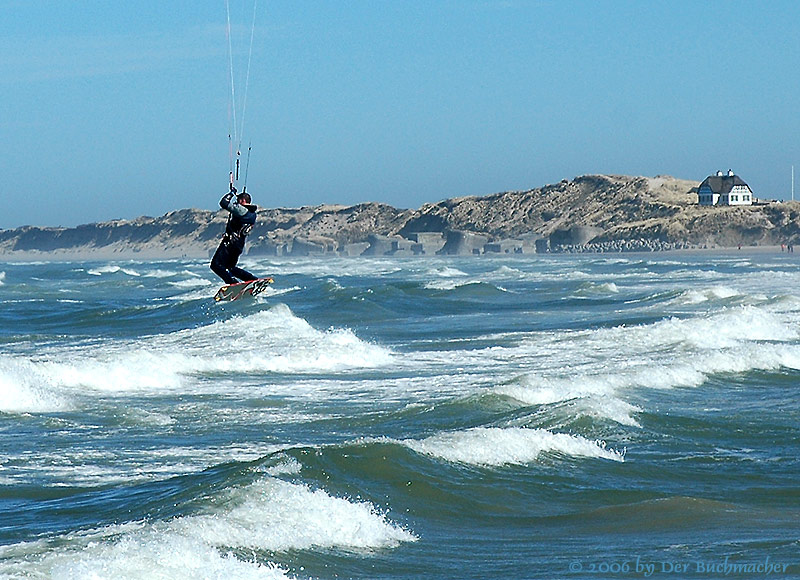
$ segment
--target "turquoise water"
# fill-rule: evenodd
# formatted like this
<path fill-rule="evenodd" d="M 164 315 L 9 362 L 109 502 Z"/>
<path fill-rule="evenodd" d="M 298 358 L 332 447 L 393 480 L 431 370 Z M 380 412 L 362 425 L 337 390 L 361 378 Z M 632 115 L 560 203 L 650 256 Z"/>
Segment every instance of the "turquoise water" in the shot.
<path fill-rule="evenodd" d="M 800 573 L 800 263 L 792 254 L 732 254 L 617 255 L 395 259 L 243 260 L 248 270 L 275 277 L 275 284 L 257 300 L 215 305 L 211 297 L 219 284 L 202 261 L 29 263 L 0 265 L 0 578 L 454 578 L 792 577 Z"/>

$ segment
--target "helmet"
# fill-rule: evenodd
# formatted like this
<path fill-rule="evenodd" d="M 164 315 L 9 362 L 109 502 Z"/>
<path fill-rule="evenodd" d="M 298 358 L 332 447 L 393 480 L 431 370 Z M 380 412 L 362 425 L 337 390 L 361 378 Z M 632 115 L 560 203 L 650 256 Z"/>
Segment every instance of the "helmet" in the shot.
<path fill-rule="evenodd" d="M 251 202 L 251 197 L 249 193 L 243 192 L 237 195 L 237 203 L 242 204 L 250 204 Z"/>

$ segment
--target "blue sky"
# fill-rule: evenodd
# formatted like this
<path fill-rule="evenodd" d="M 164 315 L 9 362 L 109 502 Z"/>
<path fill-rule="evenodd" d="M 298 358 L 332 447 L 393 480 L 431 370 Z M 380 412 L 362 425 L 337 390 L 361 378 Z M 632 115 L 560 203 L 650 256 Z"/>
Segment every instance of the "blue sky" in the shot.
<path fill-rule="evenodd" d="M 793 163 L 800 183 L 800 2 L 489 0 L 324 1 L 258 0 L 252 61 L 242 140 L 253 147 L 246 186 L 260 206 L 275 207 L 378 201 L 409 209 L 450 197 L 528 189 L 585 174 L 669 175 L 698 181 L 718 169 L 734 168 L 761 198 L 789 198 Z M 2 213 L 0 228 L 34 225 L 68 225 L 165 213 L 187 207 L 214 209 L 228 185 L 230 93 L 225 1 L 4 0 L 0 31 Z M 230 0 L 237 97 L 243 94 L 253 0 Z"/>

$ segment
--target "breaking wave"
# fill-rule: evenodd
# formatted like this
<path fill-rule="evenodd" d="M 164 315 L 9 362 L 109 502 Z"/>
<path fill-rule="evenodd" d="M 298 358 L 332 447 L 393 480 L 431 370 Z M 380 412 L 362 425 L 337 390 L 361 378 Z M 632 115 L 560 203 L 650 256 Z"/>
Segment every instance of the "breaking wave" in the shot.
<path fill-rule="evenodd" d="M 604 443 L 590 440 L 577 435 L 555 433 L 542 429 L 516 428 L 479 427 L 461 431 L 442 433 L 420 440 L 407 440 L 402 442 L 416 452 L 450 461 L 482 466 L 498 466 L 510 464 L 526 464 L 537 460 L 542 453 L 555 453 L 573 457 L 587 457 L 607 459 L 615 461 L 624 461 L 624 453 L 607 449 Z"/>
<path fill-rule="evenodd" d="M 212 373 L 294 373 L 311 374 L 379 367 L 391 363 L 392 355 L 387 349 L 361 340 L 349 329 L 317 330 L 285 306 L 279 305 L 268 310 L 196 328 L 143 338 L 136 341 L 103 342 L 102 346 L 92 342 L 69 349 L 42 349 L 34 362 L 5 355 L 0 360 L 0 387 L 4 394 L 0 409 L 7 412 L 57 411 L 67 408 L 81 389 L 88 388 L 109 393 L 120 391 L 157 392 L 184 389 L 198 382 L 192 377 Z"/>

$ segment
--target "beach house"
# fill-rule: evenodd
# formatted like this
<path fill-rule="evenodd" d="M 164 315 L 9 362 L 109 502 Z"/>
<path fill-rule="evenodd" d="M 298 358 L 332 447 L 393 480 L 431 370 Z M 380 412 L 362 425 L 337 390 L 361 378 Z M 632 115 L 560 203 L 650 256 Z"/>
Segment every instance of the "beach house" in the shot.
<path fill-rule="evenodd" d="M 739 176 L 735 175 L 732 170 L 728 170 L 727 175 L 720 171 L 713 175 L 707 177 L 701 184 L 698 190 L 698 200 L 700 205 L 708 206 L 719 205 L 752 205 L 753 201 L 753 194 L 750 188 Z"/>

